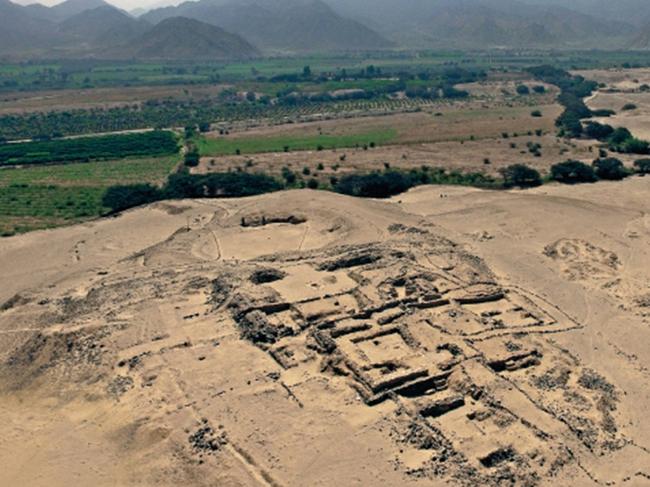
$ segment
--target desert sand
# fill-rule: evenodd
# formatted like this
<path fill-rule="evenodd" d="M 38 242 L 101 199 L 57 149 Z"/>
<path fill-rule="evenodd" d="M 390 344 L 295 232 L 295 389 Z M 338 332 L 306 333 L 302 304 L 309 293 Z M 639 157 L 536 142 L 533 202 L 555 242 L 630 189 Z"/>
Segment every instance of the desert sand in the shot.
<path fill-rule="evenodd" d="M 530 191 L 497 192 L 455 187 L 421 187 L 387 201 L 360 200 L 325 192 L 299 190 L 243 199 L 164 202 L 81 225 L 0 239 L 0 486 L 239 486 L 640 485 L 650 485 L 650 209 L 650 178 L 633 177 L 623 182 L 566 187 L 552 184 Z"/>

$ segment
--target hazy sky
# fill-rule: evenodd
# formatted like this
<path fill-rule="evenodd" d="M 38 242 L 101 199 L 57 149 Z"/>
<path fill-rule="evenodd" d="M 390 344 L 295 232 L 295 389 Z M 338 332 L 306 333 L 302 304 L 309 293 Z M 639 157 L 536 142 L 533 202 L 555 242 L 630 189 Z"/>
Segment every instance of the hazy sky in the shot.
<path fill-rule="evenodd" d="M 163 6 L 180 3 L 184 0 L 105 0 L 109 3 L 126 10 L 131 10 L 140 7 L 144 7 L 149 8 L 155 6 Z M 23 5 L 35 3 L 41 3 L 49 6 L 61 3 L 62 0 L 11 0 L 16 3 L 23 4 Z"/>

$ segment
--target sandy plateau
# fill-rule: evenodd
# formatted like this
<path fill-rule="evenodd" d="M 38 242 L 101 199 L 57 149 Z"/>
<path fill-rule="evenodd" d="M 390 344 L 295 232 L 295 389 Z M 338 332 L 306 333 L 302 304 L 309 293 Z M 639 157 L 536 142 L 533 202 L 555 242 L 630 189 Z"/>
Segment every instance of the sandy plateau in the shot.
<path fill-rule="evenodd" d="M 293 191 L 246 199 L 162 203 L 82 225 L 13 237 L 0 242 L 0 485 L 15 486 L 351 486 L 440 485 L 533 486 L 650 485 L 650 178 L 633 177 L 623 182 L 569 187 L 550 185 L 531 191 L 493 192 L 466 188 L 422 187 L 388 201 L 359 200 L 325 192 Z"/>

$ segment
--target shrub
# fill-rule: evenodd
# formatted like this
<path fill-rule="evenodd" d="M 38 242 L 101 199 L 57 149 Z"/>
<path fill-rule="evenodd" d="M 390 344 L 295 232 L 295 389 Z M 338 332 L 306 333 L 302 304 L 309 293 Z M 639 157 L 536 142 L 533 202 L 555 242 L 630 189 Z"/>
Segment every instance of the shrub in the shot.
<path fill-rule="evenodd" d="M 635 161 L 634 164 L 635 167 L 637 172 L 641 174 L 650 174 L 650 159 L 641 159 Z"/>
<path fill-rule="evenodd" d="M 592 116 L 597 117 L 606 117 L 604 118 L 610 117 L 615 115 L 617 113 L 613 110 L 609 109 L 598 109 L 592 111 Z"/>
<path fill-rule="evenodd" d="M 570 160 L 553 165 L 551 169 L 551 179 L 566 184 L 591 183 L 597 181 L 597 177 L 593 168 L 579 161 Z"/>
<path fill-rule="evenodd" d="M 184 158 L 184 162 L 186 166 L 191 167 L 195 167 L 199 165 L 200 161 L 200 155 L 197 149 L 192 149 L 185 154 Z"/>
<path fill-rule="evenodd" d="M 531 116 L 537 118 L 541 118 L 543 115 L 541 111 L 539 110 L 535 110 L 531 112 Z"/>
<path fill-rule="evenodd" d="M 593 162 L 593 166 L 597 175 L 600 179 L 611 180 L 621 180 L 625 178 L 629 175 L 628 171 L 620 160 L 613 158 L 606 158 L 604 159 L 598 159 Z"/>
<path fill-rule="evenodd" d="M 136 185 L 115 186 L 108 188 L 102 199 L 102 203 L 104 207 L 110 208 L 112 213 L 123 211 L 127 209 L 157 201 L 162 198 L 162 194 L 159 188 L 148 184 L 134 184 Z"/>
<path fill-rule="evenodd" d="M 637 105 L 636 105 L 632 103 L 628 103 L 624 105 L 621 110 L 624 111 L 630 111 L 635 110 L 638 108 Z"/>
<path fill-rule="evenodd" d="M 307 183 L 307 187 L 310 189 L 318 189 L 319 187 L 319 183 L 317 179 L 313 178 L 311 178 Z"/>
<path fill-rule="evenodd" d="M 618 150 L 623 153 L 632 154 L 640 154 L 642 155 L 650 153 L 650 143 L 636 138 L 630 138 L 618 147 Z"/>
<path fill-rule="evenodd" d="M 604 125 L 597 122 L 590 121 L 586 123 L 584 129 L 584 133 L 588 138 L 592 138 L 601 141 L 606 140 L 613 135 L 614 131 L 613 127 L 609 125 Z"/>
<path fill-rule="evenodd" d="M 175 174 L 169 177 L 168 182 L 163 191 L 163 196 L 174 199 L 189 198 L 240 197 L 257 195 L 272 192 L 282 189 L 282 185 L 272 177 L 261 174 L 251 174 L 243 172 L 231 173 L 214 173 L 205 175 Z"/>
<path fill-rule="evenodd" d="M 522 95 L 529 95 L 530 93 L 530 89 L 525 85 L 518 85 L 516 88 L 516 90 L 517 94 Z"/>
<path fill-rule="evenodd" d="M 404 192 L 414 186 L 414 183 L 409 176 L 396 171 L 390 171 L 383 173 L 374 173 L 366 175 L 349 175 L 342 178 L 338 181 L 334 188 L 339 193 L 360 197 L 385 198 Z"/>
<path fill-rule="evenodd" d="M 500 170 L 500 172 L 504 180 L 504 187 L 509 188 L 516 187 L 527 188 L 540 186 L 543 182 L 540 173 L 536 170 L 522 164 L 515 164 Z"/>
<path fill-rule="evenodd" d="M 623 143 L 629 139 L 633 138 L 631 132 L 627 128 L 621 127 L 614 130 L 611 135 L 609 139 L 610 143 L 614 145 L 618 145 Z"/>
<path fill-rule="evenodd" d="M 546 89 L 545 86 L 541 85 L 537 85 L 533 87 L 533 91 L 538 94 L 542 94 L 546 93 Z"/>

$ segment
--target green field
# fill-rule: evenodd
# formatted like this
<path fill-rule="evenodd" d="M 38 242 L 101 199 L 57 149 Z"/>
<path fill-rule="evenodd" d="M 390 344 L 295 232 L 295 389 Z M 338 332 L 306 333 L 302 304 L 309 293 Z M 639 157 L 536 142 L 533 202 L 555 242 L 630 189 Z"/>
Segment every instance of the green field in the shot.
<path fill-rule="evenodd" d="M 48 228 L 81 221 L 101 215 L 108 210 L 102 206 L 102 198 L 107 188 L 115 184 L 146 183 L 161 184 L 178 164 L 178 156 L 164 158 L 128 159 L 123 160 L 21 168 L 0 170 L 0 235 L 8 235 L 37 229 Z"/>
<path fill-rule="evenodd" d="M 0 145 L 0 165 L 40 164 L 44 163 L 86 161 L 93 160 L 107 160 L 127 157 L 162 156 L 177 153 L 179 149 L 176 137 L 171 131 L 150 131 L 146 132 L 66 139 L 15 143 Z"/>
<path fill-rule="evenodd" d="M 210 156 L 235 155 L 239 150 L 239 154 L 249 154 L 269 152 L 284 152 L 286 147 L 290 151 L 322 150 L 354 147 L 372 144 L 380 145 L 387 144 L 396 139 L 398 133 L 393 129 L 387 129 L 356 134 L 342 135 L 294 136 L 272 137 L 209 138 L 201 137 L 196 139 L 196 144 L 202 156 Z"/>

